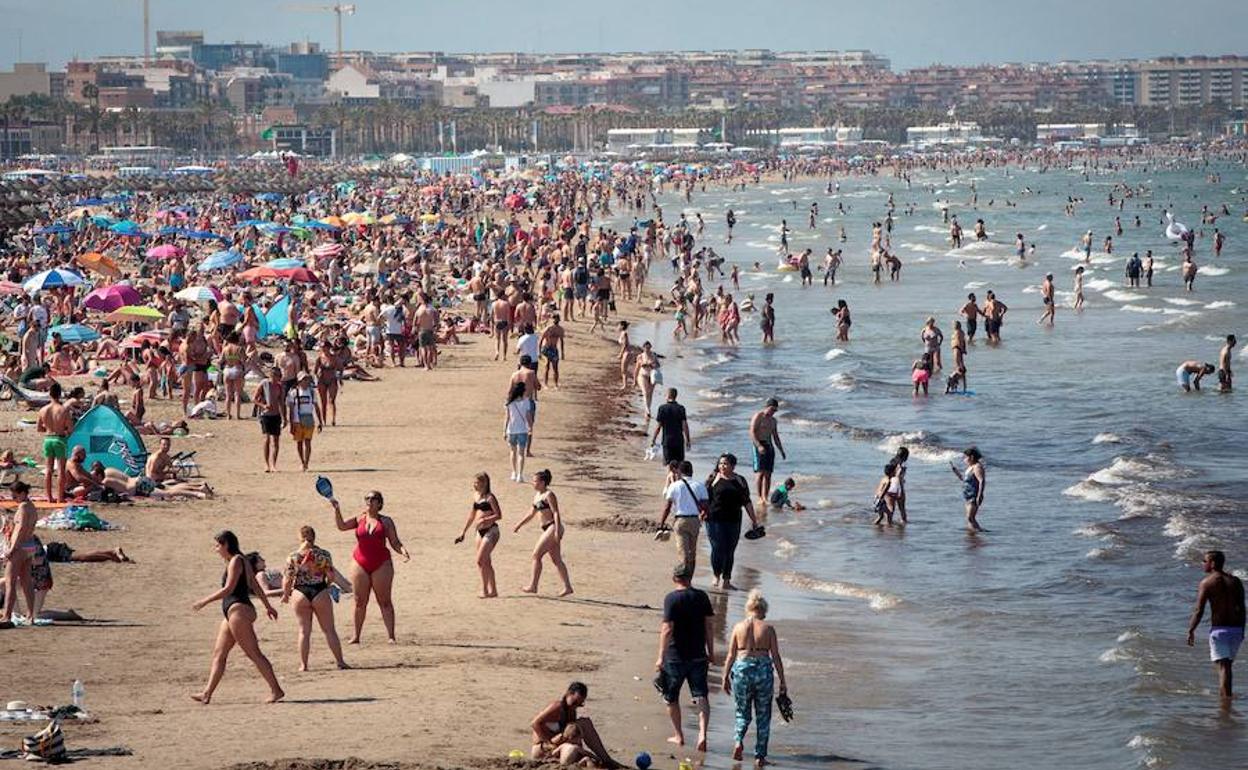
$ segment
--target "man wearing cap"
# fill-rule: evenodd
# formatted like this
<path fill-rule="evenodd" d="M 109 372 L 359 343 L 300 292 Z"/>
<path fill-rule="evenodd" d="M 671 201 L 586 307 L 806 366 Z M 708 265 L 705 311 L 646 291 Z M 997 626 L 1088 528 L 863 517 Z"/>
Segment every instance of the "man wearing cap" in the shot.
<path fill-rule="evenodd" d="M 312 376 L 306 371 L 301 371 L 298 376 L 296 386 L 286 394 L 290 431 L 295 442 L 303 471 L 308 470 L 312 447 L 313 434 L 323 428 L 323 415 L 312 384 Z"/>
<path fill-rule="evenodd" d="M 750 434 L 753 451 L 753 468 L 756 474 L 756 489 L 760 505 L 766 506 L 769 498 L 777 448 L 783 458 L 787 459 L 778 431 L 777 423 L 774 416 L 778 408 L 778 401 L 775 397 L 767 399 L 764 409 L 754 415 L 750 424 Z"/>
<path fill-rule="evenodd" d="M 674 460 L 669 463 L 669 482 L 664 492 L 665 504 L 659 523 L 661 531 L 666 525 L 669 515 L 674 516 L 673 529 L 676 535 L 676 545 L 681 563 L 692 571 L 696 565 L 697 543 L 701 525 L 700 516 L 708 498 L 707 490 L 703 482 L 693 478 L 693 466 L 688 460 Z"/>
<path fill-rule="evenodd" d="M 659 652 L 655 667 L 675 733 L 667 741 L 680 746 L 685 745 L 679 701 L 680 690 L 686 681 L 699 713 L 699 732 L 696 750 L 706 751 L 709 710 L 707 678 L 710 660 L 714 659 L 713 609 L 706 593 L 690 586 L 694 568 L 682 563 L 673 568 L 673 578 L 676 588 L 667 595 L 664 601 L 664 612 L 659 637 Z"/>

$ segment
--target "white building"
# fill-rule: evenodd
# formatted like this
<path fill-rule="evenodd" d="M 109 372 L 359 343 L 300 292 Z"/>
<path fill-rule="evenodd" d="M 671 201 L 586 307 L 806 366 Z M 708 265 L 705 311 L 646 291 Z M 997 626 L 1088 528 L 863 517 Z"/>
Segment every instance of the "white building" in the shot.
<path fill-rule="evenodd" d="M 1046 144 L 1061 141 L 1088 141 L 1095 142 L 1109 140 L 1118 140 L 1127 142 L 1140 139 L 1140 132 L 1135 124 L 1126 123 L 1109 126 L 1104 123 L 1071 123 L 1067 124 L 1038 124 L 1036 128 L 1036 142 Z"/>
<path fill-rule="evenodd" d="M 750 131 L 749 136 L 761 138 L 763 145 L 782 148 L 813 147 L 821 147 L 856 144 L 862 141 L 863 131 L 861 127 L 831 126 L 827 127 L 802 127 L 782 128 L 777 131 Z"/>
<path fill-rule="evenodd" d="M 608 130 L 608 149 L 615 152 L 654 148 L 696 148 L 711 141 L 713 137 L 710 128 L 624 128 Z"/>
<path fill-rule="evenodd" d="M 917 147 L 940 145 L 961 146 L 1000 143 L 1000 138 L 982 136 L 978 123 L 957 121 L 929 126 L 915 126 L 907 128 L 907 140 L 910 145 Z"/>

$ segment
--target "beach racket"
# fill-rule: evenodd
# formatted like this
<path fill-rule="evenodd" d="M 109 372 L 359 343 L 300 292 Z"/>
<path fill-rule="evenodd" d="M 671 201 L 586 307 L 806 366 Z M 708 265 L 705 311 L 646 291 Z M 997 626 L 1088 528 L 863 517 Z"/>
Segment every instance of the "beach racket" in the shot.
<path fill-rule="evenodd" d="M 315 483 L 316 491 L 322 496 L 328 500 L 333 500 L 333 489 L 332 484 L 329 479 L 323 476 L 318 476 Z"/>

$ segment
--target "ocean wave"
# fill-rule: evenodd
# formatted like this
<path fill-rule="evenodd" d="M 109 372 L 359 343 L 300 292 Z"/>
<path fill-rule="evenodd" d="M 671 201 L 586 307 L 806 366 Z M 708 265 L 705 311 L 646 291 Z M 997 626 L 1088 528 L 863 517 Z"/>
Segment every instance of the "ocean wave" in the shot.
<path fill-rule="evenodd" d="M 1111 280 L 1100 278 L 1095 278 L 1090 280 L 1085 281 L 1085 288 L 1096 291 L 1103 291 L 1111 289 L 1119 285 Z"/>
<path fill-rule="evenodd" d="M 1095 523 L 1082 526 L 1072 531 L 1072 533 L 1080 536 L 1094 538 L 1101 538 L 1113 536 L 1112 530 L 1106 524 L 1100 523 Z"/>
<path fill-rule="evenodd" d="M 1201 301 L 1180 297 L 1169 297 L 1167 298 L 1163 298 L 1163 301 L 1169 304 L 1181 306 L 1187 306 L 1200 305 Z"/>
<path fill-rule="evenodd" d="M 1095 481 L 1083 480 L 1064 489 L 1062 495 L 1079 498 L 1091 502 L 1110 502 L 1118 499 L 1118 492 Z"/>
<path fill-rule="evenodd" d="M 1160 314 L 1164 313 L 1164 309 L 1131 304 L 1125 304 L 1120 307 L 1120 310 L 1141 313 Z"/>
<path fill-rule="evenodd" d="M 943 447 L 929 434 L 925 431 L 915 431 L 889 435 L 877 445 L 877 449 L 890 454 L 894 454 L 903 446 L 907 447 L 912 458 L 929 463 L 942 463 L 956 460 L 961 454 L 960 450 Z"/>
<path fill-rule="evenodd" d="M 847 354 L 847 350 L 840 348 L 835 348 L 826 352 L 824 356 L 824 360 L 830 361 Z"/>
<path fill-rule="evenodd" d="M 972 291 L 980 289 L 989 285 L 988 282 L 976 281 L 966 283 L 963 288 L 968 291 Z"/>
<path fill-rule="evenodd" d="M 852 375 L 845 372 L 838 372 L 828 377 L 829 384 L 832 388 L 843 391 L 851 391 L 855 389 L 856 385 L 855 379 Z"/>
<path fill-rule="evenodd" d="M 784 582 L 796 588 L 848 598 L 866 601 L 872 610 L 881 611 L 895 609 L 903 604 L 903 600 L 899 597 L 881 590 L 842 581 L 824 581 L 796 573 L 788 573 L 780 576 Z"/>
<path fill-rule="evenodd" d="M 786 539 L 782 538 L 777 541 L 777 547 L 774 554 L 777 558 L 785 559 L 790 558 L 797 549 L 796 544 Z"/>
<path fill-rule="evenodd" d="M 1107 467 L 1097 471 L 1090 475 L 1087 480 L 1107 485 L 1123 485 L 1135 482 L 1178 478 L 1184 474 L 1183 470 L 1157 455 L 1146 455 L 1138 458 L 1126 457 L 1118 457 Z"/>
<path fill-rule="evenodd" d="M 1233 307 L 1237 304 L 1232 301 L 1217 301 L 1204 305 L 1205 309 L 1223 309 Z"/>
<path fill-rule="evenodd" d="M 1211 266 L 1206 265 L 1198 268 L 1198 272 L 1201 274 L 1211 276 L 1219 276 L 1227 274 L 1230 268 Z"/>
<path fill-rule="evenodd" d="M 940 254 L 945 252 L 944 248 L 937 247 L 926 244 L 905 242 L 900 244 L 900 248 L 912 252 L 921 253 Z"/>
<path fill-rule="evenodd" d="M 1117 549 L 1112 547 L 1098 547 L 1090 550 L 1085 554 L 1085 558 L 1091 560 L 1101 561 L 1113 559 L 1121 556 L 1121 552 Z"/>
<path fill-rule="evenodd" d="M 1092 444 L 1116 444 L 1123 443 L 1123 439 L 1118 435 L 1111 433 L 1098 433 L 1092 440 Z"/>
<path fill-rule="evenodd" d="M 929 225 L 919 224 L 921 225 L 915 225 L 913 229 L 917 232 L 923 232 L 936 233 L 946 235 L 950 232 L 948 227 L 943 228 Z"/>
<path fill-rule="evenodd" d="M 1132 302 L 1143 301 L 1148 298 L 1144 295 L 1118 289 L 1111 289 L 1103 292 L 1103 296 L 1114 301 L 1123 302 Z"/>

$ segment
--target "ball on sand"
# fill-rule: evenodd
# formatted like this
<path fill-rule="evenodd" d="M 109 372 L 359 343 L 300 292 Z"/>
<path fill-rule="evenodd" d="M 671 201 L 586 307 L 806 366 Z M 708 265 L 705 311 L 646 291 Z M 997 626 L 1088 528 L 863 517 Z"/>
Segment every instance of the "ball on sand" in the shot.
<path fill-rule="evenodd" d="M 652 757 L 646 752 L 641 752 L 636 756 L 635 761 L 636 767 L 640 770 L 648 770 L 652 763 Z"/>
<path fill-rule="evenodd" d="M 509 752 L 508 756 L 510 760 L 514 761 L 521 760 L 525 759 L 525 754 L 522 750 L 518 749 L 514 749 Z"/>

